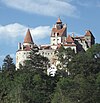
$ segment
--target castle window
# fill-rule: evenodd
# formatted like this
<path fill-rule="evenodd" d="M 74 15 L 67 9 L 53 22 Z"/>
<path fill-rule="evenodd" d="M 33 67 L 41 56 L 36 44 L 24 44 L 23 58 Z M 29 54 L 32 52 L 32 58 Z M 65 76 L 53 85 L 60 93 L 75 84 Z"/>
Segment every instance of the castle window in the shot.
<path fill-rule="evenodd" d="M 29 45 L 30 47 L 32 46 L 30 45 Z"/>
<path fill-rule="evenodd" d="M 55 39 L 52 40 L 55 41 Z"/>
<path fill-rule="evenodd" d="M 57 40 L 59 40 L 58 38 Z"/>
<path fill-rule="evenodd" d="M 52 36 L 55 36 L 55 33 L 53 33 Z"/>
<path fill-rule="evenodd" d="M 57 33 L 57 36 L 59 36 L 59 33 Z"/>

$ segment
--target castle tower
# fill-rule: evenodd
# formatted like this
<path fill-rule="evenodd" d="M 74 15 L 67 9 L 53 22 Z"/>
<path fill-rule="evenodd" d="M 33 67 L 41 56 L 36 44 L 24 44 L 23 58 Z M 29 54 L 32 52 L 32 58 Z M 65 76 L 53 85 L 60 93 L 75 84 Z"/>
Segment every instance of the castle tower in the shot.
<path fill-rule="evenodd" d="M 19 69 L 20 64 L 23 65 L 24 65 L 24 61 L 29 59 L 29 56 L 31 51 L 34 46 L 34 43 L 29 29 L 28 29 L 25 37 L 24 40 L 23 44 L 19 43 L 18 44 L 18 49 L 16 53 L 16 69 Z"/>
<path fill-rule="evenodd" d="M 86 30 L 85 39 L 87 43 L 87 47 L 90 48 L 94 43 L 95 45 L 95 39 L 91 31 L 90 30 Z"/>
<path fill-rule="evenodd" d="M 51 41 L 51 47 L 52 49 L 56 49 L 57 47 L 57 45 L 62 44 L 65 42 L 67 36 L 67 32 L 65 31 L 67 31 L 67 27 L 65 23 L 64 25 L 59 17 L 56 23 L 53 27 L 51 33 L 51 39 L 50 37 Z"/>

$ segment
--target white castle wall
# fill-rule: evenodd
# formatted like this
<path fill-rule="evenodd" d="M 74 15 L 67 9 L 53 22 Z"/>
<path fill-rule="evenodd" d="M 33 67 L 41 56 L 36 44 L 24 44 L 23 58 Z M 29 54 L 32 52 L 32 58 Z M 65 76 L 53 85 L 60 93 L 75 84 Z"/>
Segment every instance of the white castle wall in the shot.
<path fill-rule="evenodd" d="M 39 50 L 40 55 L 41 55 L 48 58 L 50 61 L 51 62 L 52 62 L 52 58 L 55 54 L 55 50 L 53 49 L 42 49 L 44 50 Z"/>
<path fill-rule="evenodd" d="M 19 65 L 22 64 L 20 65 L 24 65 L 24 61 L 29 59 L 30 51 L 26 51 L 20 50 L 21 51 L 17 51 L 16 54 L 16 70 L 19 69 Z"/>
<path fill-rule="evenodd" d="M 77 53 L 76 46 L 64 46 L 65 49 L 70 48 L 76 52 L 74 53 Z"/>
<path fill-rule="evenodd" d="M 61 37 L 54 36 L 56 37 L 51 37 L 51 45 L 56 45 L 61 43 Z"/>

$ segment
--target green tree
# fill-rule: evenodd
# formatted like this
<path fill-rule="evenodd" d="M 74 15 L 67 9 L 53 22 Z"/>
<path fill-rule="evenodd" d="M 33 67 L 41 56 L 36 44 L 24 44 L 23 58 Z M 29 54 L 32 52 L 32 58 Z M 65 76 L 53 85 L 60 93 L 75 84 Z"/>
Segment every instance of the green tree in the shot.
<path fill-rule="evenodd" d="M 56 90 L 55 91 L 54 96 L 51 103 L 78 103 L 78 96 L 76 95 L 79 95 L 76 90 L 78 89 L 78 87 L 77 83 L 73 82 L 75 81 L 69 78 L 63 78 L 65 77 L 61 78 L 57 84 Z"/>
<path fill-rule="evenodd" d="M 88 54 L 92 56 L 96 59 L 100 59 L 100 44 L 96 43 L 98 44 L 94 44 L 91 49 L 90 47 L 87 51 Z"/>
<path fill-rule="evenodd" d="M 75 55 L 75 51 L 70 48 L 65 49 L 63 46 L 61 46 L 56 53 L 56 54 L 58 58 L 59 63 L 60 62 L 57 66 L 58 69 L 57 74 L 57 75 L 64 76 L 68 76 L 69 74 L 68 67 L 68 63 L 72 60 Z"/>
<path fill-rule="evenodd" d="M 48 76 L 47 75 L 46 73 L 48 65 L 49 65 L 49 60 L 45 57 L 44 57 L 37 53 L 37 51 L 32 50 L 29 57 L 29 60 L 25 61 L 25 65 L 21 67 L 23 68 L 20 70 L 25 71 L 27 72 L 25 80 L 23 83 L 21 91 L 22 98 L 24 103 L 50 103 L 53 91 L 54 91 L 54 87 L 56 86 L 57 81 L 56 77 L 54 78 L 52 78 Z"/>
<path fill-rule="evenodd" d="M 11 97 L 11 93 L 12 89 L 14 86 L 14 80 L 15 66 L 13 62 L 13 59 L 9 56 L 11 55 L 7 55 L 4 59 L 1 71 L 0 76 L 0 102 L 3 103 L 12 103 L 11 100 L 12 100 Z"/>
<path fill-rule="evenodd" d="M 56 85 L 58 79 L 56 77 L 54 78 L 47 76 L 43 71 L 42 76 L 40 73 L 36 73 L 36 72 L 24 69 L 22 70 L 18 70 L 22 73 L 16 78 L 20 78 L 22 83 L 21 82 L 20 89 L 20 97 L 18 97 L 20 101 L 21 99 L 21 103 L 35 103 L 33 102 L 38 103 L 49 103 L 51 102 L 51 98 L 54 91 L 54 89 Z M 19 82 L 18 86 L 20 84 Z"/>
<path fill-rule="evenodd" d="M 100 46 L 98 43 L 88 50 L 89 51 L 79 53 L 71 59 L 72 60 L 68 62 L 68 70 L 70 73 L 70 74 L 67 78 L 65 77 L 61 78 L 59 82 L 57 84 L 56 90 L 54 94 L 54 96 L 52 100 L 52 103 L 83 103 L 99 103 L 100 101 L 100 95 L 99 97 L 100 89 L 100 60 L 99 56 L 100 52 Z"/>
<path fill-rule="evenodd" d="M 30 54 L 29 59 L 30 60 L 26 60 L 25 63 L 24 67 L 22 68 L 27 69 L 28 69 L 35 72 L 41 73 L 45 72 L 46 73 L 48 65 L 49 65 L 49 59 L 47 57 L 41 56 L 37 51 L 33 51 L 35 50 L 33 49 Z"/>
<path fill-rule="evenodd" d="M 61 47 L 58 51 L 57 55 L 58 57 L 59 62 L 60 60 L 61 66 L 63 69 L 68 67 L 67 66 L 67 65 L 70 60 L 71 62 L 71 60 L 74 56 L 75 55 L 75 51 L 70 48 L 65 49 L 62 45 Z"/>
<path fill-rule="evenodd" d="M 2 70 L 5 71 L 14 71 L 15 69 L 15 64 L 13 63 L 13 59 L 9 56 L 11 55 L 7 55 L 4 59 L 3 61 Z"/>
<path fill-rule="evenodd" d="M 75 82 L 78 83 L 79 89 L 77 90 L 75 90 L 81 94 L 78 96 L 80 103 L 98 103 L 100 102 L 98 98 L 99 97 L 98 94 L 100 91 L 100 90 L 96 88 L 99 88 L 98 83 L 96 81 L 98 80 L 99 81 L 99 76 L 97 76 L 100 72 L 100 60 L 99 56 L 100 52 L 100 46 L 99 44 L 95 44 L 94 46 L 87 51 L 85 52 L 87 53 L 80 53 L 77 55 L 69 62 L 68 66 L 69 72 L 70 70 L 71 75 L 70 75 Z M 96 79 L 97 77 L 98 79 Z"/>
<path fill-rule="evenodd" d="M 11 100 L 11 94 L 10 94 L 14 86 L 13 82 L 14 83 L 10 78 L 9 79 L 6 72 L 3 73 L 1 73 L 0 76 L 0 103 L 12 103 Z M 13 98 L 12 97 L 12 99 L 13 99 Z"/>
<path fill-rule="evenodd" d="M 100 49 L 100 45 L 97 44 L 95 45 L 91 48 L 85 53 L 80 53 L 77 55 L 69 62 L 68 67 L 69 70 L 72 76 L 73 75 L 81 74 L 85 76 L 90 76 L 88 75 L 94 74 L 94 75 L 100 72 L 100 65 L 99 67 L 100 63 L 100 58 L 99 57 Z"/>

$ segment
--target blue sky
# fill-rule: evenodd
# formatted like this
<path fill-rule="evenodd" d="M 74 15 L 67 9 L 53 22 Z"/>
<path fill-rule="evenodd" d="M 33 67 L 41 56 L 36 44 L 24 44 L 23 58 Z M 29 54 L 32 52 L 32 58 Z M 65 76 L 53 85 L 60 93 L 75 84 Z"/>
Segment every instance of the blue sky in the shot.
<path fill-rule="evenodd" d="M 14 63 L 15 61 L 15 55 L 17 50 L 17 46 L 18 42 L 24 43 L 23 42 L 23 40 L 25 35 L 28 28 L 30 28 L 33 38 L 34 42 L 39 45 L 42 44 L 48 43 L 49 45 L 50 39 L 50 32 L 53 25 L 54 24 L 56 23 L 58 17 L 60 16 L 60 17 L 64 24 L 65 23 L 66 23 L 68 28 L 68 33 L 70 33 L 74 32 L 75 35 L 84 35 L 86 30 L 91 30 L 95 37 L 97 43 L 100 43 L 100 0 L 0 0 L 0 65 L 1 65 L 4 58 L 7 54 L 10 54 L 14 59 Z"/>

